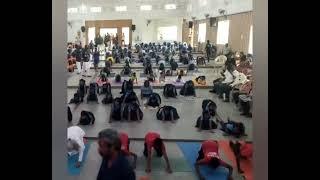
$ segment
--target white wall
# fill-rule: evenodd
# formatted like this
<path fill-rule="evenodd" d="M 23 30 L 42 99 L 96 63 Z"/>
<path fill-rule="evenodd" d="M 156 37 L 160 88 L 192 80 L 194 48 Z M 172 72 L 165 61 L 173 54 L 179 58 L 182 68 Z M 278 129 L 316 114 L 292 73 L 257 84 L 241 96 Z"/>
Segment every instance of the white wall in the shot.
<path fill-rule="evenodd" d="M 181 18 L 151 19 L 151 23 L 147 26 L 147 19 L 139 17 L 132 19 L 132 23 L 136 25 L 136 29 L 132 34 L 132 38 L 133 44 L 138 43 L 134 40 L 136 40 L 137 36 L 139 36 L 140 41 L 137 42 L 158 42 L 157 39 L 157 31 L 158 27 L 169 26 L 177 26 L 178 31 L 177 35 L 178 35 L 177 39 L 178 41 L 182 41 L 182 27 L 183 19 Z M 68 24 L 67 32 L 68 30 L 68 42 L 74 42 L 77 34 L 77 31 L 79 31 L 81 27 L 85 25 L 85 20 L 73 20 L 71 21 L 70 21 L 72 25 L 72 29 Z"/>
<path fill-rule="evenodd" d="M 177 26 L 178 31 L 177 36 L 177 41 L 182 41 L 182 27 L 183 19 L 181 18 L 173 18 L 167 19 L 169 18 L 163 19 L 151 19 L 151 23 L 147 26 L 147 20 L 145 19 L 142 20 L 139 18 L 135 19 L 133 19 L 133 24 L 137 25 L 136 26 L 136 30 L 132 33 L 133 37 L 133 43 L 137 43 L 136 42 L 135 40 L 138 35 L 141 41 L 138 42 L 158 42 L 157 37 L 157 31 L 158 27 L 173 26 Z"/>
<path fill-rule="evenodd" d="M 254 10 L 253 9 L 253 0 L 189 0 L 189 5 L 188 5 L 190 9 L 187 9 L 187 13 L 186 18 L 191 21 L 191 17 L 196 17 L 197 20 L 201 19 L 205 19 L 205 14 L 209 14 L 210 17 L 215 17 L 220 16 L 219 11 L 217 10 L 222 9 L 226 10 L 227 15 L 232 14 L 250 11 Z"/>

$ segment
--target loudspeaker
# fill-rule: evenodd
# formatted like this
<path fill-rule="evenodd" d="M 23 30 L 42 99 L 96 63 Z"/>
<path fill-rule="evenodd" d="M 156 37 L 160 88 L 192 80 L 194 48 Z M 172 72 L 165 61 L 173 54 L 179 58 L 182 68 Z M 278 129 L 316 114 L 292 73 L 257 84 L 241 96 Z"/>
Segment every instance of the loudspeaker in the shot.
<path fill-rule="evenodd" d="M 216 26 L 216 18 L 212 17 L 210 19 L 210 27 L 215 26 Z"/>
<path fill-rule="evenodd" d="M 193 22 L 191 21 L 189 21 L 189 28 L 192 28 L 193 26 Z"/>
<path fill-rule="evenodd" d="M 136 27 L 136 25 L 132 25 L 131 30 L 134 31 L 135 31 Z"/>

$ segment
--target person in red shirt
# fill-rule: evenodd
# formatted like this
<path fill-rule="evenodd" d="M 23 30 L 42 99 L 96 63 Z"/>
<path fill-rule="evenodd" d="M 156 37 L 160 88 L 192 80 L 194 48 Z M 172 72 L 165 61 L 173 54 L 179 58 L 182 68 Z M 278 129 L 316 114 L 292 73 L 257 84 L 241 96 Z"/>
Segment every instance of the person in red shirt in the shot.
<path fill-rule="evenodd" d="M 253 150 L 253 146 L 252 142 L 247 142 L 249 141 L 243 142 L 241 142 L 241 143 L 237 141 L 235 143 L 231 141 L 229 143 L 230 147 L 235 155 L 236 159 L 237 168 L 239 173 L 244 173 L 240 166 L 240 160 L 243 159 L 248 159 L 252 158 Z"/>
<path fill-rule="evenodd" d="M 219 155 L 219 146 L 217 141 L 213 140 L 207 140 L 203 142 L 200 149 L 198 153 L 198 157 L 195 163 L 195 167 L 197 175 L 199 176 L 200 180 L 204 180 L 205 179 L 201 174 L 199 168 L 200 165 L 208 165 L 214 169 L 215 169 L 220 166 L 223 166 L 229 169 L 228 180 L 231 180 L 232 178 L 232 173 L 233 169 L 231 165 L 228 164 L 221 159 Z"/>
<path fill-rule="evenodd" d="M 129 147 L 130 141 L 127 134 L 123 132 L 120 132 L 119 134 L 121 142 L 121 153 L 126 156 L 131 156 L 129 155 L 133 156 L 134 160 L 133 167 L 134 170 L 136 168 L 137 156 L 137 155 L 129 150 Z"/>
<path fill-rule="evenodd" d="M 165 146 L 162 139 L 161 140 L 160 134 L 159 134 L 155 132 L 148 132 L 145 137 L 144 150 L 144 156 L 147 157 L 147 164 L 146 171 L 147 173 L 151 172 L 151 163 L 152 151 L 152 147 L 156 152 L 158 157 L 162 157 L 163 156 L 165 160 L 167 165 L 166 170 L 168 173 L 172 173 L 172 172 L 168 158 L 166 151 Z"/>

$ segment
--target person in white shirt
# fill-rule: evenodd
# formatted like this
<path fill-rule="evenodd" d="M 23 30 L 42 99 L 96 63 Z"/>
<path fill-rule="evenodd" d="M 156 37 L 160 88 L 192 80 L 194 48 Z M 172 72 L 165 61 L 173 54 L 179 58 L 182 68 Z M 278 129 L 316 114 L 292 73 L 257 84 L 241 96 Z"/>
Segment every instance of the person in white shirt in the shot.
<path fill-rule="evenodd" d="M 78 168 L 79 168 L 83 159 L 83 155 L 85 147 L 83 139 L 85 135 L 85 133 L 80 127 L 76 126 L 72 126 L 67 129 L 67 148 L 69 156 L 79 153 L 79 158 L 76 164 L 74 165 Z"/>

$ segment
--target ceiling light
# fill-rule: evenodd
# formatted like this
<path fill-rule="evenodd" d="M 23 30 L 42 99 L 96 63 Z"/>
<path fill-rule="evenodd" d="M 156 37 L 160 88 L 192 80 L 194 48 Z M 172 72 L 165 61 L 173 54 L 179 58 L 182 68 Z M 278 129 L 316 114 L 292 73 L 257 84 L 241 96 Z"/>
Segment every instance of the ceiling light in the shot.
<path fill-rule="evenodd" d="M 78 8 L 68 8 L 68 13 L 77 13 L 78 12 Z"/>
<path fill-rule="evenodd" d="M 172 9 L 176 9 L 176 5 L 174 4 L 166 4 L 165 7 L 165 9 L 169 10 Z"/>
<path fill-rule="evenodd" d="M 148 11 L 152 10 L 152 6 L 150 5 L 141 5 L 140 8 L 141 11 Z"/>
<path fill-rule="evenodd" d="M 127 11 L 127 6 L 117 6 L 116 5 L 115 10 L 119 12 L 120 11 Z"/>
<path fill-rule="evenodd" d="M 90 12 L 97 13 L 98 13 L 102 11 L 102 8 L 100 7 L 91 7 L 90 10 Z"/>

